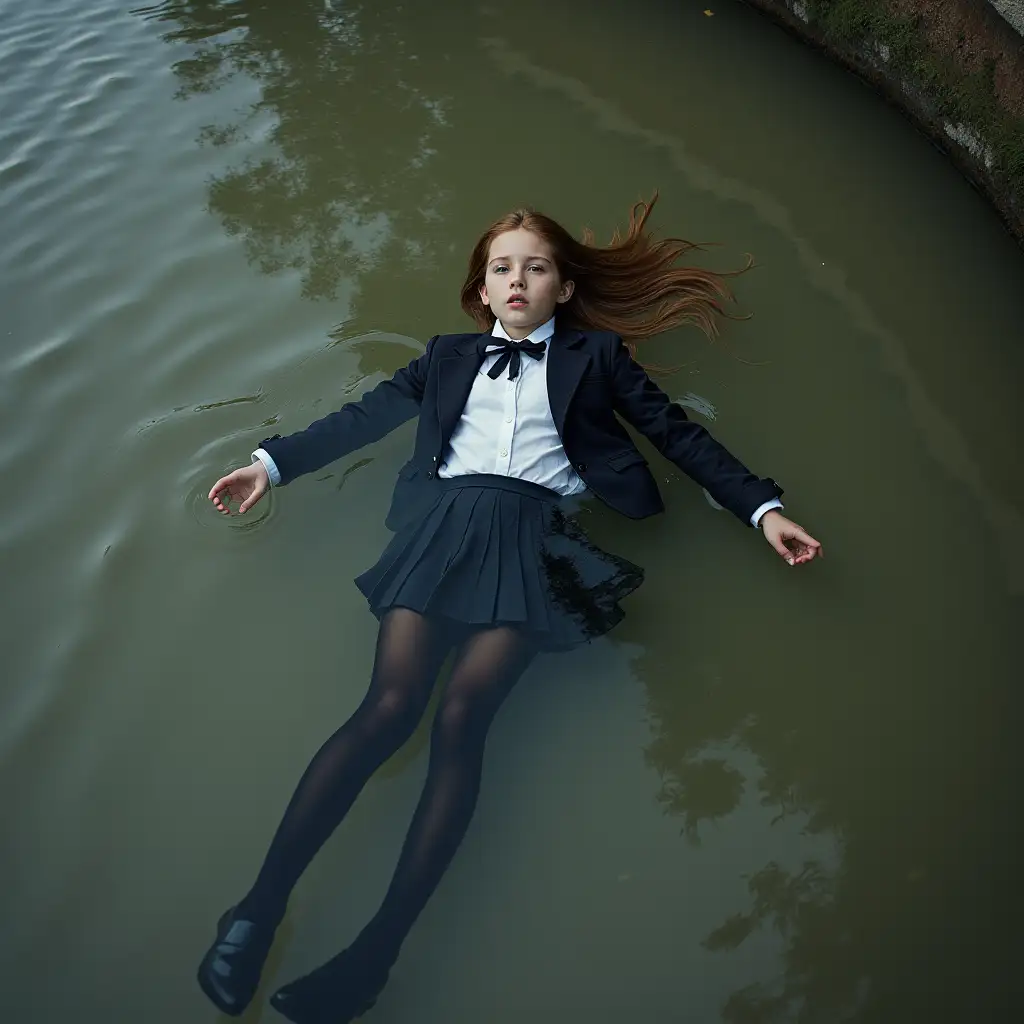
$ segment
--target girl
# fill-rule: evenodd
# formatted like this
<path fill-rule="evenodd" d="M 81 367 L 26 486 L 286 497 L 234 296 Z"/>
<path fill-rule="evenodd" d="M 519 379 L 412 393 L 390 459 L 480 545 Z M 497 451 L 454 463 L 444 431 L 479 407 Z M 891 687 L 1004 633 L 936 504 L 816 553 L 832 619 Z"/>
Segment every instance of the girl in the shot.
<path fill-rule="evenodd" d="M 567 497 L 589 491 L 629 518 L 642 518 L 664 510 L 656 482 L 616 412 L 744 523 L 756 526 L 790 566 L 822 555 L 820 543 L 780 513 L 782 488 L 773 480 L 756 477 L 657 387 L 633 357 L 629 342 L 693 321 L 713 337 L 727 290 L 721 275 L 673 265 L 692 246 L 678 239 L 652 240 L 644 229 L 656 197 L 633 208 L 627 235 L 598 248 L 588 231 L 580 243 L 546 215 L 521 209 L 491 225 L 473 250 L 460 301 L 480 332 L 433 337 L 417 359 L 362 397 L 294 434 L 265 439 L 249 465 L 218 480 L 208 495 L 220 513 L 230 514 L 224 500 L 237 499 L 244 514 L 267 492 L 364 446 L 419 413 L 414 454 L 399 475 L 388 523 L 396 534 L 377 562 L 355 580 L 380 624 L 370 688 L 354 714 L 319 750 L 299 782 L 252 888 L 219 922 L 216 939 L 199 967 L 199 984 L 219 1009 L 236 1016 L 249 1004 L 293 886 L 376 769 L 410 737 L 426 707 L 439 669 L 453 647 L 456 657 L 432 727 L 428 775 L 387 893 L 377 913 L 351 946 L 316 970 L 276 991 L 271 1004 L 295 1024 L 351 1021 L 375 1003 L 408 932 L 450 863 L 475 811 L 487 731 L 502 703 L 538 650 L 563 650 L 609 630 L 623 615 L 618 601 L 641 584 L 643 569 L 594 546 L 567 512 Z"/>

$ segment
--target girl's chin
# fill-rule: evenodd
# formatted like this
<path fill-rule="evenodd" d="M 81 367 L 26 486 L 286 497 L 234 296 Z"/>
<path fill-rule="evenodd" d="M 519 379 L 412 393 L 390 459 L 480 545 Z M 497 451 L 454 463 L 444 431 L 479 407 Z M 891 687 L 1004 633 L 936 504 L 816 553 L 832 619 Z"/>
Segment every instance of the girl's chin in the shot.
<path fill-rule="evenodd" d="M 532 306 L 528 306 L 524 309 L 517 309 L 513 307 L 503 306 L 496 310 L 492 310 L 499 321 L 507 327 L 513 327 L 518 331 L 524 330 L 528 333 L 542 326 L 554 314 L 554 310 L 544 316 L 544 311 Z"/>
<path fill-rule="evenodd" d="M 539 326 L 547 321 L 552 316 L 554 311 L 548 313 L 534 306 L 528 306 L 520 308 L 506 306 L 503 310 L 500 318 L 509 320 L 518 324 L 535 322 Z"/>

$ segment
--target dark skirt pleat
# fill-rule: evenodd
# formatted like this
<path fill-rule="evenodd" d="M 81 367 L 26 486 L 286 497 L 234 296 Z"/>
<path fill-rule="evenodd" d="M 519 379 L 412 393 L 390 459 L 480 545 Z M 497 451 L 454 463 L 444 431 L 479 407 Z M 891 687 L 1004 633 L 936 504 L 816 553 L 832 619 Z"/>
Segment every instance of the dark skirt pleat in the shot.
<path fill-rule="evenodd" d="M 542 649 L 563 650 L 607 632 L 625 615 L 618 602 L 643 582 L 643 569 L 594 545 L 577 522 L 565 514 L 558 494 L 535 484 L 499 476 L 481 475 L 434 481 L 435 496 L 421 516 L 396 534 L 374 566 L 355 580 L 377 618 L 393 607 L 407 607 L 426 615 L 440 616 L 471 627 L 506 625 L 524 630 Z"/>

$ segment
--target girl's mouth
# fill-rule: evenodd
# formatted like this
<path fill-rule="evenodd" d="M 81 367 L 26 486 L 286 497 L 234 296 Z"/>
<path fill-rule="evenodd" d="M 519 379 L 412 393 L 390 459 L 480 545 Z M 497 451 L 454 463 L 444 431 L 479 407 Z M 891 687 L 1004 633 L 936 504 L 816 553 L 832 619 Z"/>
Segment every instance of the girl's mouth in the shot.
<path fill-rule="evenodd" d="M 507 305 L 511 307 L 518 308 L 524 307 L 528 304 L 526 299 L 521 297 L 514 297 L 507 300 Z"/>

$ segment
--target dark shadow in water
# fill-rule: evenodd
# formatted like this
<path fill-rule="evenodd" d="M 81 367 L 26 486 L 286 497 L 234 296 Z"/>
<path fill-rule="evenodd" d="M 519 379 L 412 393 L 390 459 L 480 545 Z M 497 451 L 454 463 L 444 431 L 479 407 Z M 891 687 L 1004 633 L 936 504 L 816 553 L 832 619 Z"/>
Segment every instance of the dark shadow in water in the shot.
<path fill-rule="evenodd" d="M 646 754 L 662 778 L 661 800 L 691 842 L 699 842 L 702 828 L 735 812 L 750 781 L 729 755 L 730 747 L 752 753 L 759 765 L 758 796 L 777 817 L 798 817 L 808 834 L 830 838 L 835 859 L 808 858 L 787 868 L 770 861 L 749 879 L 750 908 L 725 920 L 704 941 L 709 950 L 737 950 L 756 929 L 772 926 L 784 939 L 783 974 L 771 984 L 738 988 L 722 1013 L 733 1024 L 781 1022 L 1003 1020 L 1020 997 L 1021 851 L 1017 791 L 1022 765 L 1008 734 L 1020 708 L 1005 667 L 1016 664 L 1011 642 L 1021 610 L 996 597 L 981 608 L 976 589 L 945 595 L 941 623 L 920 618 L 922 581 L 908 572 L 905 592 L 896 593 L 850 566 L 844 586 L 870 584 L 837 600 L 823 588 L 799 607 L 735 568 L 721 573 L 721 592 L 674 596 L 671 608 L 657 603 L 650 584 L 629 601 L 627 618 L 613 635 L 642 646 L 634 667 L 648 692 L 654 735 Z M 467 140 L 488 109 L 460 90 L 450 68 L 475 44 L 470 13 L 445 5 L 327 4 L 320 0 L 170 1 L 136 12 L 165 24 L 168 43 L 191 45 L 193 54 L 175 65 L 182 98 L 214 91 L 239 74 L 259 84 L 260 96 L 243 119 L 204 129 L 202 141 L 225 150 L 259 129 L 259 151 L 212 179 L 208 202 L 228 231 L 242 238 L 251 263 L 265 273 L 295 268 L 308 298 L 333 298 L 347 283 L 380 290 L 371 308 L 388 309 L 388 290 L 411 307 L 430 289 L 458 281 L 465 257 L 448 226 L 456 194 L 466 220 L 483 222 L 497 212 L 464 185 L 479 179 L 484 163 L 474 146 L 459 157 L 451 127 Z M 690 599 L 722 610 L 716 618 L 702 612 L 700 634 L 686 627 Z M 664 555 L 654 548 L 636 560 L 653 568 Z M 383 370 L 369 347 L 366 372 Z M 961 636 L 949 642 L 949 623 L 957 623 Z M 760 554 L 736 540 L 746 559 Z M 368 273 L 387 262 L 387 275 Z"/>

